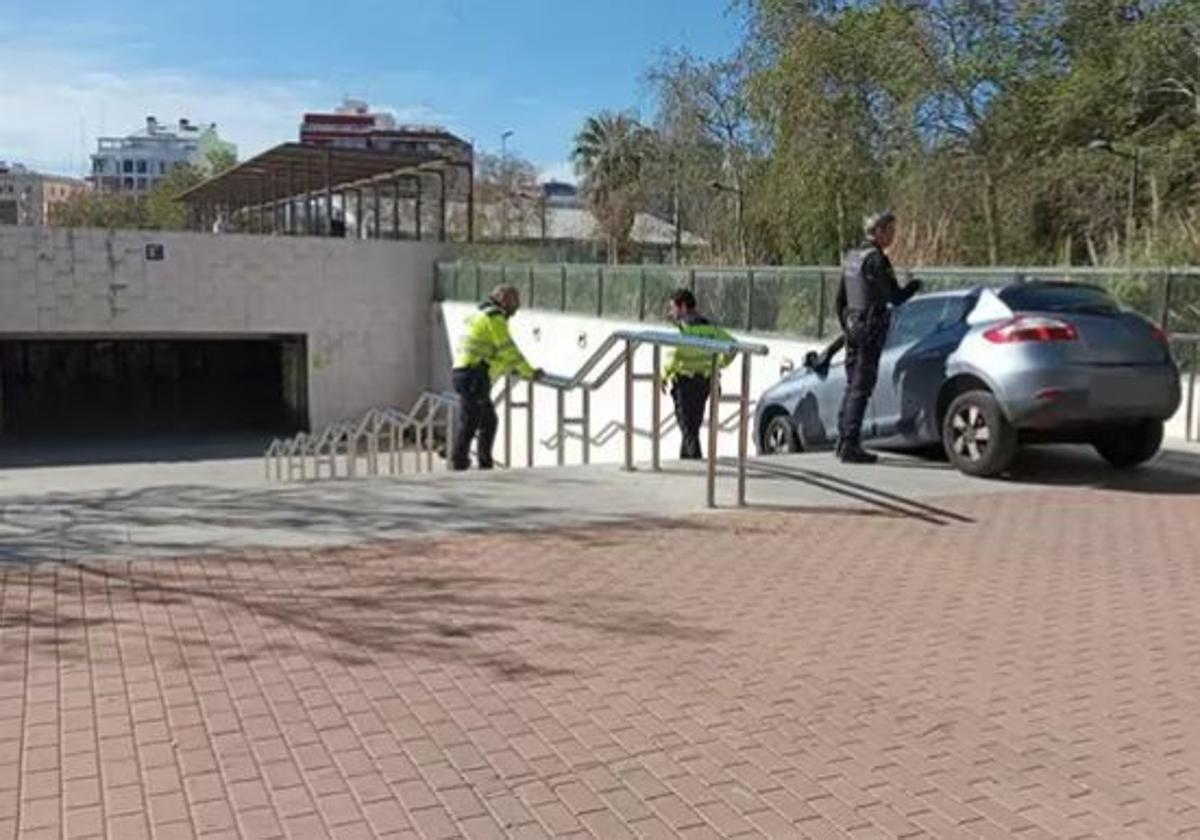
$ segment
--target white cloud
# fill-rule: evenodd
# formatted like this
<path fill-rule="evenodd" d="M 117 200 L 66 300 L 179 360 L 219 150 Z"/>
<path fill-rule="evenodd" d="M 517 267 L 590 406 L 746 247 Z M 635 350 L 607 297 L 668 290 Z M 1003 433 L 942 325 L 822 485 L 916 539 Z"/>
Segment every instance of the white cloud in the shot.
<path fill-rule="evenodd" d="M 179 69 L 124 66 L 77 45 L 58 46 L 0 38 L 0 116 L 0 160 L 18 161 L 45 171 L 78 174 L 86 172 L 99 135 L 119 136 L 143 127 L 149 114 L 168 124 L 186 118 L 197 124 L 217 123 L 220 134 L 238 145 L 239 157 L 248 157 L 274 145 L 296 139 L 304 111 L 330 109 L 344 94 L 322 82 L 304 79 L 228 79 Z M 445 117 L 425 105 L 391 107 L 401 122 L 444 122 Z M 108 41 L 114 56 L 124 54 L 119 42 Z"/>

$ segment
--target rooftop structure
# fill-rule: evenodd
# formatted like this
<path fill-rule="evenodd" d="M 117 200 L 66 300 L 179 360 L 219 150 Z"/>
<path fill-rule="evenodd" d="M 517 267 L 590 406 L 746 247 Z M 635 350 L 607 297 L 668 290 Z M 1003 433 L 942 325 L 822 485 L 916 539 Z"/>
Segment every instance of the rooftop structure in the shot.
<path fill-rule="evenodd" d="M 144 128 L 124 136 L 99 138 L 96 152 L 92 157 L 91 181 L 99 192 L 124 192 L 145 193 L 174 168 L 182 164 L 204 165 L 212 151 L 223 150 L 236 153 L 236 146 L 220 139 L 215 124 L 198 125 L 181 118 L 177 124 L 161 123 L 153 116 L 147 116 Z"/>

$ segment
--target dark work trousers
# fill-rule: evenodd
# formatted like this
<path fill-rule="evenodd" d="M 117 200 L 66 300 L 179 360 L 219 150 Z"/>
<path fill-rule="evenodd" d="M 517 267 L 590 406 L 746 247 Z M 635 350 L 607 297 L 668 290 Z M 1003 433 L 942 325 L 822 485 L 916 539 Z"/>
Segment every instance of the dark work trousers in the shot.
<path fill-rule="evenodd" d="M 458 368 L 453 371 L 453 387 L 460 399 L 460 403 L 451 458 L 451 468 L 455 470 L 467 470 L 470 465 L 470 448 L 473 440 L 478 434 L 477 455 L 480 470 L 493 468 L 492 451 L 498 423 L 497 415 L 491 397 L 491 384 L 486 365 L 469 368 Z"/>
<path fill-rule="evenodd" d="M 847 313 L 845 330 L 846 346 L 845 364 L 846 387 L 839 417 L 839 445 L 858 445 L 861 441 L 863 422 L 867 407 L 877 381 L 879 363 L 888 332 L 890 317 L 886 309 L 854 311 Z"/>
<path fill-rule="evenodd" d="M 678 377 L 674 380 L 671 393 L 674 401 L 676 418 L 682 437 L 680 452 L 680 458 L 684 460 L 702 460 L 700 432 L 710 391 L 710 381 L 708 377 L 695 375 Z"/>

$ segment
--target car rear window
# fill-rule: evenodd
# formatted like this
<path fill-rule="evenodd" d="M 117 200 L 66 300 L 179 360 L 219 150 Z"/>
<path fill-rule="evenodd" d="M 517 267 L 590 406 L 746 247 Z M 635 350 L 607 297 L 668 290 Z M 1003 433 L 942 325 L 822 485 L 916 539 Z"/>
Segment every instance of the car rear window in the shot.
<path fill-rule="evenodd" d="M 1093 312 L 1097 313 L 1114 314 L 1120 311 L 1119 304 L 1104 290 L 1094 286 L 1067 284 L 1057 285 L 1029 284 L 1006 288 L 1000 292 L 1000 297 L 1009 308 L 1015 311 L 1078 313 Z"/>

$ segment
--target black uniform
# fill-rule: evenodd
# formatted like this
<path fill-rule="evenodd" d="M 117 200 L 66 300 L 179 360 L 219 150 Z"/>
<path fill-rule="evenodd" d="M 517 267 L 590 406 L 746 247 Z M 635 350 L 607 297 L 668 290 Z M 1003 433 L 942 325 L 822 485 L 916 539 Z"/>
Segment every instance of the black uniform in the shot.
<path fill-rule="evenodd" d="M 873 243 L 866 243 L 862 248 L 848 253 L 843 263 L 843 275 L 837 298 L 837 310 L 846 340 L 846 369 L 847 385 L 839 417 L 839 447 L 857 447 L 860 442 L 864 414 L 877 380 L 879 360 L 887 337 L 890 322 L 889 305 L 900 306 L 919 289 L 919 281 L 913 281 L 903 288 L 898 285 L 892 265 L 883 250 Z"/>

